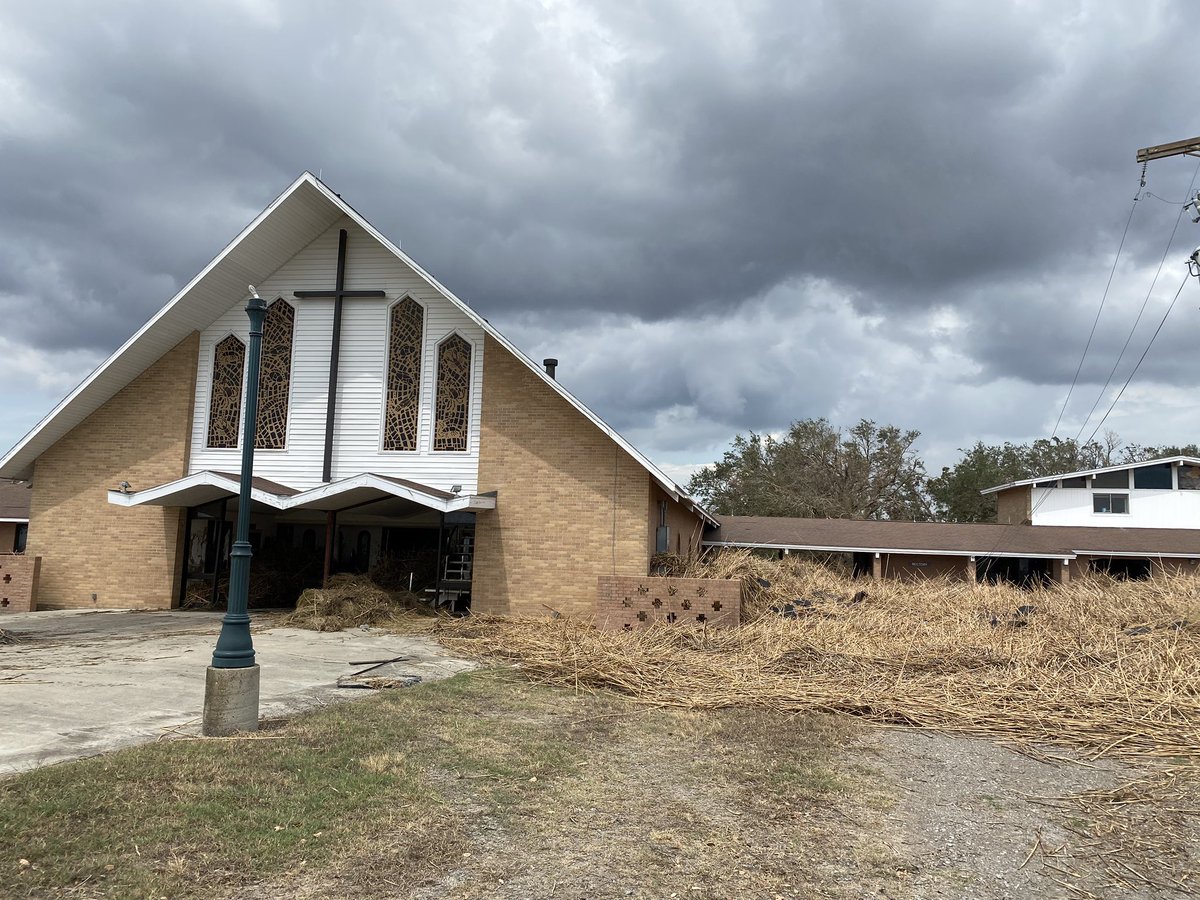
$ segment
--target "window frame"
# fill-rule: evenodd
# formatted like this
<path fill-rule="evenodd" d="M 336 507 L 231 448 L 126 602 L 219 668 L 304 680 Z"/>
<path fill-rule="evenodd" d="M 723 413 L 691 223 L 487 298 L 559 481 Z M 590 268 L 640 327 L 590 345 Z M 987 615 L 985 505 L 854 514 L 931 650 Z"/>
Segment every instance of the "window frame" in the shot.
<path fill-rule="evenodd" d="M 1093 506 L 1092 515 L 1130 515 L 1130 495 L 1129 491 L 1103 491 L 1092 493 Z M 1109 509 L 1103 510 L 1097 508 L 1099 502 L 1102 497 L 1109 498 Z M 1124 511 L 1118 511 L 1113 508 L 1115 504 L 1113 501 L 1117 498 L 1121 498 L 1124 502 Z"/>

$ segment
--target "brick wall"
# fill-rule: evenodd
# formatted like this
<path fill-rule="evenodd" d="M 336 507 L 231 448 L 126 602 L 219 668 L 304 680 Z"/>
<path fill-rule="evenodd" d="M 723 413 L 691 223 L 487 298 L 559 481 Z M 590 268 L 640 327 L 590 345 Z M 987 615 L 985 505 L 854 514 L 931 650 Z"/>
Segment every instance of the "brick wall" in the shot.
<path fill-rule="evenodd" d="M 472 609 L 481 613 L 547 615 L 549 607 L 565 614 L 592 615 L 598 574 L 645 575 L 649 567 L 647 503 L 649 478 L 646 470 L 490 336 L 485 345 L 479 476 L 479 492 L 497 491 L 497 508 L 477 513 Z"/>
<path fill-rule="evenodd" d="M 657 531 L 660 521 L 660 503 L 665 501 L 667 505 L 667 523 L 669 530 L 668 553 L 686 557 L 694 557 L 699 553 L 703 530 L 701 518 L 678 502 L 670 498 L 657 482 L 650 478 L 648 550 L 652 556 L 656 551 Z"/>
<path fill-rule="evenodd" d="M 886 578 L 913 579 L 947 577 L 953 580 L 968 580 L 968 557 L 959 556 L 942 556 L 923 554 L 882 554 L 882 576 Z"/>
<path fill-rule="evenodd" d="M 702 579 L 647 576 L 643 577 L 599 576 L 598 581 L 595 623 L 598 627 L 611 630 L 634 630 L 656 624 L 731 627 L 739 624 L 741 611 L 741 582 L 736 580 Z"/>
<path fill-rule="evenodd" d="M 185 476 L 187 468 L 199 336 L 196 332 L 167 353 L 37 459 L 34 474 L 27 553 L 42 557 L 38 604 L 43 608 L 164 608 L 172 606 L 178 570 L 177 557 L 183 531 L 183 510 L 149 506 L 124 509 L 107 503 L 107 493 L 125 479 L 136 491 Z"/>
<path fill-rule="evenodd" d="M 0 613 L 27 612 L 36 610 L 37 606 L 39 572 L 42 558 L 33 556 L 0 553 Z"/>
<path fill-rule="evenodd" d="M 1027 525 L 1031 523 L 1031 489 L 1028 485 L 999 492 L 995 495 L 997 508 L 997 520 L 998 524 Z"/>

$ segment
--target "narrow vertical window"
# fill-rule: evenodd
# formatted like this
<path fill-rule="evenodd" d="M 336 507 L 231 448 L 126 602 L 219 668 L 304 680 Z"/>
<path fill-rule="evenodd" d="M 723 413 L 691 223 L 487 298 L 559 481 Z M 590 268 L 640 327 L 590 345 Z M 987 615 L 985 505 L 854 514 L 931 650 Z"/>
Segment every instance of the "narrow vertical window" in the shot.
<path fill-rule="evenodd" d="M 416 450 L 420 399 L 421 361 L 423 346 L 423 308 L 410 298 L 404 298 L 392 307 L 390 313 L 387 388 L 385 412 L 383 450 L 408 451 Z"/>
<path fill-rule="evenodd" d="M 438 348 L 437 386 L 435 407 L 436 413 L 433 447 L 434 451 L 466 451 L 468 446 L 468 416 L 471 368 L 471 344 L 457 334 L 453 334 L 441 343 Z"/>
<path fill-rule="evenodd" d="M 217 343 L 214 352 L 209 408 L 209 418 L 206 447 L 214 449 L 237 448 L 238 442 L 246 348 L 244 343 L 235 335 L 229 335 Z"/>
<path fill-rule="evenodd" d="M 283 299 L 278 299 L 268 307 L 265 318 L 261 352 L 257 420 L 257 432 L 255 445 L 257 449 L 285 449 L 286 441 L 294 319 L 294 308 Z"/>

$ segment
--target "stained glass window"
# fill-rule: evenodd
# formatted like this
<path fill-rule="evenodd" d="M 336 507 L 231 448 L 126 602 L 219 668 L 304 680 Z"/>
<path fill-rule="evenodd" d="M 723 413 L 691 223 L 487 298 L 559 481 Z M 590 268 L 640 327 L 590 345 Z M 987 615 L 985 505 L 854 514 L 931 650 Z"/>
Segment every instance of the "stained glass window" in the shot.
<path fill-rule="evenodd" d="M 229 335 L 217 343 L 214 350 L 207 443 L 207 447 L 216 449 L 237 448 L 238 442 L 246 348 L 244 343 L 235 335 Z"/>
<path fill-rule="evenodd" d="M 434 451 L 466 451 L 468 447 L 468 417 L 470 386 L 471 344 L 457 334 L 452 334 L 438 346 L 438 358 L 435 427 L 433 445 Z"/>
<path fill-rule="evenodd" d="M 383 450 L 408 451 L 416 450 L 420 401 L 421 362 L 423 346 L 423 308 L 410 298 L 405 298 L 393 306 L 390 313 L 387 391 L 384 424 Z"/>
<path fill-rule="evenodd" d="M 268 308 L 265 318 L 260 361 L 260 368 L 256 442 L 256 449 L 285 449 L 290 383 L 290 374 L 295 313 L 293 307 L 283 299 L 277 299 Z"/>

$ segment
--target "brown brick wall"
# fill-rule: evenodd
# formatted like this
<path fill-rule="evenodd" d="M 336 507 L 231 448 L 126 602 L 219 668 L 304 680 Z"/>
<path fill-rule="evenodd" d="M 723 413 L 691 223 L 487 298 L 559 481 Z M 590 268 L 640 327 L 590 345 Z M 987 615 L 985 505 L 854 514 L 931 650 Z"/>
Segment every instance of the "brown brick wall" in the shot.
<path fill-rule="evenodd" d="M 667 501 L 667 524 L 670 531 L 668 553 L 693 558 L 699 552 L 703 529 L 701 519 L 679 502 L 671 498 L 654 479 L 649 479 L 650 490 L 648 528 L 648 551 L 652 556 L 656 551 L 657 531 L 660 521 L 660 502 Z"/>
<path fill-rule="evenodd" d="M 741 602 L 741 582 L 736 580 L 700 579 L 665 577 L 625 577 L 600 576 L 598 580 L 596 612 L 596 625 L 611 630 L 634 630 L 656 624 L 679 625 L 708 625 L 722 627 L 736 626 L 740 622 Z"/>
<path fill-rule="evenodd" d="M 490 336 L 485 344 L 479 475 L 479 492 L 497 491 L 497 508 L 478 513 L 471 607 L 479 613 L 548 615 L 548 607 L 567 614 L 591 616 L 594 609 L 599 574 L 645 575 L 649 565 L 646 510 L 649 477 L 646 470 Z"/>
<path fill-rule="evenodd" d="M 44 608 L 163 608 L 171 606 L 176 592 L 177 552 L 182 540 L 183 518 L 180 508 L 147 507 L 124 508 L 107 503 L 107 491 L 128 480 L 136 491 L 185 476 L 187 470 L 199 339 L 195 332 L 166 354 L 36 460 L 27 552 L 42 557 L 38 604 Z"/>
<path fill-rule="evenodd" d="M 997 508 L 997 523 L 1002 524 L 1026 525 L 1031 523 L 1031 489 L 1028 485 L 999 492 L 995 495 Z"/>
<path fill-rule="evenodd" d="M 9 554 L 0 554 L 0 613 L 29 612 L 37 609 L 39 575 L 41 558 L 36 556 Z"/>
<path fill-rule="evenodd" d="M 948 577 L 954 580 L 966 580 L 968 576 L 968 557 L 915 554 L 882 554 L 882 574 L 884 578 L 913 579 Z"/>

